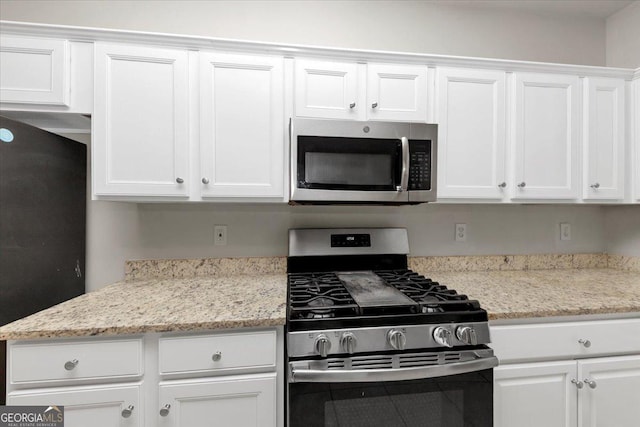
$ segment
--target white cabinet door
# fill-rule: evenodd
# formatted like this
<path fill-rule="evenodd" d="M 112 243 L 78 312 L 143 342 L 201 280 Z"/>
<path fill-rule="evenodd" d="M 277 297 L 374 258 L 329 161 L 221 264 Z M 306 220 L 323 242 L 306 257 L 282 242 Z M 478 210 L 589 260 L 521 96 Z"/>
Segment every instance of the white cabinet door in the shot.
<path fill-rule="evenodd" d="M 437 70 L 436 96 L 439 150 L 438 161 L 438 198 L 471 198 L 502 199 L 507 185 L 505 173 L 506 154 L 505 149 L 505 73 L 501 71 L 450 68 L 442 67 Z"/>
<path fill-rule="evenodd" d="M 186 197 L 188 193 L 188 111 L 188 69 L 187 52 L 180 50 L 102 43 L 95 43 L 95 82 L 92 153 L 93 181 L 93 193 L 99 196 L 161 196 Z"/>
<path fill-rule="evenodd" d="M 201 68 L 200 72 L 201 98 L 200 124 L 201 192 L 203 197 L 222 197 L 283 198 L 284 178 L 284 140 L 285 136 L 283 74 L 283 59 L 279 57 L 257 56 L 211 53 L 201 53 Z"/>
<path fill-rule="evenodd" d="M 170 381 L 161 383 L 159 394 L 160 407 L 167 410 L 158 415 L 157 423 L 151 423 L 160 427 L 276 427 L 276 373 L 258 375 L 225 377 L 217 380 L 206 379 L 200 380 Z"/>
<path fill-rule="evenodd" d="M 632 174 L 631 179 L 635 181 L 634 190 L 634 196 L 635 200 L 640 201 L 640 76 L 632 82 L 633 104 L 631 110 L 633 114 L 631 127 L 632 125 L 635 129 L 632 133 L 634 136 L 635 159 L 632 159 Z"/>
<path fill-rule="evenodd" d="M 580 400 L 579 427 L 638 427 L 640 420 L 640 356 L 631 356 L 629 357 L 613 357 L 581 361 L 578 362 L 578 376 L 585 384 L 580 393 Z"/>
<path fill-rule="evenodd" d="M 608 78 L 593 78 L 589 77 L 584 79 L 584 164 L 583 195 L 584 199 L 620 199 L 624 198 L 625 120 L 625 101 L 624 97 L 625 87 L 625 80 Z"/>
<path fill-rule="evenodd" d="M 579 109 L 578 77 L 567 75 L 561 75 L 530 73 L 515 73 L 515 108 L 511 115 L 514 119 L 515 155 L 515 169 L 514 173 L 516 184 L 512 198 L 517 199 L 575 199 L 578 195 L 578 168 L 577 155 L 578 151 Z"/>
<path fill-rule="evenodd" d="M 367 67 L 367 119 L 374 120 L 422 122 L 427 122 L 427 66 L 419 66 L 369 63 Z"/>
<path fill-rule="evenodd" d="M 307 117 L 341 119 L 364 119 L 365 103 L 364 91 L 358 88 L 358 67 L 356 63 L 346 63 L 299 59 L 295 60 L 295 115 L 301 117 Z"/>
<path fill-rule="evenodd" d="M 0 102 L 8 103 L 56 105 L 65 106 L 69 105 L 70 59 L 68 41 L 56 39 L 45 39 L 0 35 Z"/>
<path fill-rule="evenodd" d="M 7 397 L 7 405 L 53 405 L 64 406 L 64 427 L 127 427 L 144 426 L 143 412 L 141 407 L 140 386 L 136 385 L 125 386 L 124 385 L 112 386 L 70 387 L 64 388 L 40 389 L 10 393 Z"/>
<path fill-rule="evenodd" d="M 494 427 L 575 427 L 577 420 L 577 387 L 570 382 L 576 378 L 576 362 L 564 362 L 536 363 L 500 366 L 494 369 Z"/>

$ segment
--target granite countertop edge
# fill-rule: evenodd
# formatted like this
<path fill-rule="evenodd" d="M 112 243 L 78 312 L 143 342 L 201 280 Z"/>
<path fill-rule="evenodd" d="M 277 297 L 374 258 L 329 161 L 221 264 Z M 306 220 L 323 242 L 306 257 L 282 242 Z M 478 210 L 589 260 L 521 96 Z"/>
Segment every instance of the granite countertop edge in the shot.
<path fill-rule="evenodd" d="M 73 299 L 0 328 L 0 340 L 22 340 L 100 336 L 136 335 L 145 333 L 198 332 L 227 329 L 283 326 L 286 322 L 286 274 L 265 275 L 236 275 L 221 277 L 201 277 L 181 279 L 151 279 L 116 283 Z M 549 317 L 560 321 L 567 316 L 612 315 L 640 315 L 640 272 L 628 272 L 605 268 L 591 269 L 467 272 L 433 272 L 429 275 L 446 286 L 477 300 L 487 312 L 490 321 Z M 600 298 L 598 283 L 610 277 L 625 285 Z M 541 304 L 531 304 L 532 297 L 544 300 L 543 294 L 551 290 L 561 296 L 561 301 L 546 308 Z M 565 297 L 575 290 L 579 291 L 575 298 Z M 92 315 L 94 308 L 98 313 L 97 321 Z M 176 298 L 184 298 L 181 303 L 175 304 Z"/>

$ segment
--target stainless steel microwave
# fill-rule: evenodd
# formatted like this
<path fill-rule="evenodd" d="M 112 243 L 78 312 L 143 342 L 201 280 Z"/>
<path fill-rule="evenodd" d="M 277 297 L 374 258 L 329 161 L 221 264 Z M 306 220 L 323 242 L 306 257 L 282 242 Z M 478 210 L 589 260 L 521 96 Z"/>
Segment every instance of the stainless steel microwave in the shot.
<path fill-rule="evenodd" d="M 385 122 L 361 122 L 341 120 L 311 119 L 295 119 L 290 121 L 291 152 L 290 173 L 291 203 L 312 204 L 352 203 L 357 204 L 413 204 L 436 201 L 437 124 Z"/>

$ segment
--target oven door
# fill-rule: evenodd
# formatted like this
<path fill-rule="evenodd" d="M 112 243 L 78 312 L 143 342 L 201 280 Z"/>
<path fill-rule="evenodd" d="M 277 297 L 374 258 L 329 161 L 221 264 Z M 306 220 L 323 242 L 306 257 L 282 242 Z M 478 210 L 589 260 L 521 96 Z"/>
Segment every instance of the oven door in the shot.
<path fill-rule="evenodd" d="M 493 368 L 498 363 L 494 356 L 474 361 L 431 366 L 399 369 L 385 369 L 333 370 L 325 371 L 297 369 L 291 363 L 288 389 L 288 427 L 493 427 Z"/>

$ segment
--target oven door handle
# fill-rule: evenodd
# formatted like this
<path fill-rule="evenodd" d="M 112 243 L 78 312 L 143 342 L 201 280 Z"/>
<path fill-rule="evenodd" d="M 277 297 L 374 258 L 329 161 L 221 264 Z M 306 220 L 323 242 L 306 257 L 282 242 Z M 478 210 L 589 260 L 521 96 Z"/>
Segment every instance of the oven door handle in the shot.
<path fill-rule="evenodd" d="M 399 190 L 399 192 L 406 192 L 408 189 L 409 173 L 410 167 L 409 160 L 410 156 L 409 147 L 409 142 L 407 137 L 401 137 L 402 161 L 402 165 L 401 180 Z"/>
<path fill-rule="evenodd" d="M 381 369 L 314 370 L 301 368 L 294 363 L 290 364 L 289 383 L 309 382 L 329 383 L 348 382 L 376 382 L 399 381 L 440 377 L 479 371 L 492 368 L 498 366 L 498 360 L 494 355 L 470 361 L 420 367 Z"/>

